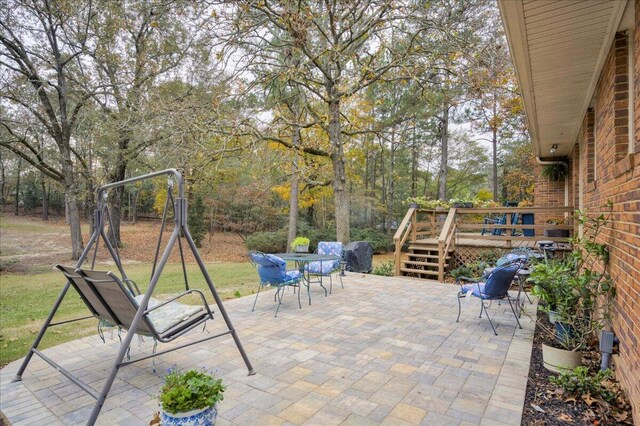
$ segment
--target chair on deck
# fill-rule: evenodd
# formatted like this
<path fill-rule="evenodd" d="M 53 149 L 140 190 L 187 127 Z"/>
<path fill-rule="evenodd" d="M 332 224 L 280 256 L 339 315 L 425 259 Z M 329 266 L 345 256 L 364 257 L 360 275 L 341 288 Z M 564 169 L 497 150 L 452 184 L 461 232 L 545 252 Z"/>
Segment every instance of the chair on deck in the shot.
<path fill-rule="evenodd" d="M 274 301 L 278 300 L 278 305 L 274 317 L 277 317 L 282 300 L 283 294 L 287 287 L 291 287 L 298 288 L 298 296 L 299 308 L 301 308 L 300 297 L 300 283 L 303 277 L 299 270 L 286 270 L 286 261 L 274 255 L 257 252 L 251 252 L 250 256 L 252 263 L 256 266 L 260 280 L 258 291 L 252 309 L 253 313 L 261 289 L 265 286 L 269 286 L 278 287 L 274 297 Z"/>
<path fill-rule="evenodd" d="M 490 323 L 495 335 L 497 335 L 495 327 L 488 313 L 487 309 L 493 301 L 507 299 L 519 327 L 522 328 L 508 292 L 510 286 L 518 271 L 524 265 L 520 260 L 494 269 L 489 275 L 484 282 L 483 281 L 465 277 L 459 277 L 456 282 L 461 288 L 457 295 L 459 310 L 456 322 L 459 322 L 461 311 L 461 304 L 460 299 L 467 297 L 468 294 L 479 299 L 481 304 L 480 319 L 482 316 L 482 312 L 484 311 Z M 462 281 L 465 281 L 471 284 L 463 284 Z"/>
<path fill-rule="evenodd" d="M 485 217 L 482 222 L 486 225 L 507 225 L 507 215 L 505 212 L 501 217 L 495 218 Z M 481 235 L 489 234 L 495 236 L 500 236 L 505 234 L 505 228 L 487 228 L 489 227 L 481 229 Z M 520 213 L 511 213 L 511 225 L 517 225 L 520 220 Z M 516 236 L 519 232 L 515 229 L 511 229 L 511 236 Z"/>
<path fill-rule="evenodd" d="M 331 255 L 338 256 L 340 259 L 325 261 L 314 261 L 305 266 L 305 270 L 309 276 L 314 276 L 318 278 L 318 282 L 325 291 L 325 296 L 327 295 L 327 291 L 323 284 L 323 277 L 329 277 L 330 283 L 329 295 L 332 291 L 332 274 L 337 273 L 341 283 L 341 287 L 344 288 L 342 277 L 339 273 L 341 270 L 341 263 L 343 256 L 343 246 L 341 242 L 319 242 L 316 253 L 322 255 Z"/>

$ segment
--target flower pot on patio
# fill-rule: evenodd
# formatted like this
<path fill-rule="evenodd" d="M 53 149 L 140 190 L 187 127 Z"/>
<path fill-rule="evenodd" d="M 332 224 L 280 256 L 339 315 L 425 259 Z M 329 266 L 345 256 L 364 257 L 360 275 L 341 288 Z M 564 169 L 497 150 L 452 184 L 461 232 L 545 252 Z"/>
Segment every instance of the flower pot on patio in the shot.
<path fill-rule="evenodd" d="M 172 414 L 161 410 L 161 420 L 163 426 L 211 426 L 215 424 L 217 416 L 217 408 L 216 405 L 202 409 L 185 412 Z"/>
<path fill-rule="evenodd" d="M 299 253 L 307 253 L 309 248 L 309 247 L 308 243 L 307 245 L 298 245 L 294 247 L 294 252 Z"/>
<path fill-rule="evenodd" d="M 570 351 L 549 346 L 543 343 L 542 345 L 543 359 L 543 365 L 548 370 L 556 373 L 560 373 L 566 370 L 571 370 L 580 365 L 581 365 L 582 355 L 582 351 Z"/>
<path fill-rule="evenodd" d="M 570 235 L 569 230 L 563 229 L 549 229 L 544 231 L 544 235 L 547 237 L 556 238 L 568 238 Z"/>

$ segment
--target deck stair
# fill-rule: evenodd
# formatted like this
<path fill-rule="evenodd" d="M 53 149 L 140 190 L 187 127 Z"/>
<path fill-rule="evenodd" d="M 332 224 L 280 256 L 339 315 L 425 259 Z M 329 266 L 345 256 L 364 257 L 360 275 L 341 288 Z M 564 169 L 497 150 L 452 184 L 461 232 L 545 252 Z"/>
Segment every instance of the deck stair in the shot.
<path fill-rule="evenodd" d="M 422 239 L 424 240 L 411 241 L 408 247 L 408 251 L 404 253 L 401 259 L 400 271 L 401 275 L 415 277 L 423 279 L 438 279 L 439 271 L 439 254 L 437 240 L 431 239 Z M 446 269 L 453 254 L 453 248 L 446 254 L 444 266 Z"/>

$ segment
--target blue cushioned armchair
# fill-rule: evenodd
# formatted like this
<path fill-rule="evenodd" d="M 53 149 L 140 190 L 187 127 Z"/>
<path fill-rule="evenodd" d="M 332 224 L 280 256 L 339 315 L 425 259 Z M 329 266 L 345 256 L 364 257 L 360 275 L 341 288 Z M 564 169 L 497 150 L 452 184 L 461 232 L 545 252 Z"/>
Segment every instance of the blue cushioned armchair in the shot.
<path fill-rule="evenodd" d="M 509 288 L 519 269 L 523 267 L 523 262 L 517 261 L 495 268 L 488 276 L 484 282 L 464 277 L 459 277 L 455 282 L 460 285 L 460 290 L 457 295 L 459 310 L 456 322 L 459 322 L 461 311 L 461 304 L 460 300 L 468 296 L 477 297 L 481 302 L 480 319 L 484 310 L 495 335 L 497 335 L 495 327 L 488 313 L 487 309 L 493 301 L 507 299 L 519 327 L 522 328 L 508 292 Z M 463 285 L 463 280 L 469 283 Z"/>
<path fill-rule="evenodd" d="M 343 246 L 341 242 L 319 242 L 316 252 L 317 254 L 338 256 L 340 259 L 328 261 L 317 261 L 311 262 L 305 266 L 305 270 L 309 277 L 314 276 L 318 278 L 317 282 L 321 285 L 325 292 L 325 296 L 327 295 L 327 291 L 322 282 L 323 277 L 329 277 L 330 283 L 329 293 L 331 293 L 332 287 L 332 274 L 340 272 L 343 255 Z M 338 274 L 342 288 L 344 288 L 342 280 L 342 276 Z"/>
<path fill-rule="evenodd" d="M 278 287 L 273 300 L 279 302 L 274 316 L 277 316 L 281 304 L 284 291 L 288 287 L 298 288 L 298 296 L 299 308 L 301 308 L 300 297 L 300 283 L 303 277 L 299 270 L 286 270 L 286 261 L 276 256 L 259 252 L 251 252 L 250 256 L 252 263 L 256 266 L 260 279 L 260 283 L 252 309 L 254 311 L 260 290 L 265 286 L 269 286 Z"/>

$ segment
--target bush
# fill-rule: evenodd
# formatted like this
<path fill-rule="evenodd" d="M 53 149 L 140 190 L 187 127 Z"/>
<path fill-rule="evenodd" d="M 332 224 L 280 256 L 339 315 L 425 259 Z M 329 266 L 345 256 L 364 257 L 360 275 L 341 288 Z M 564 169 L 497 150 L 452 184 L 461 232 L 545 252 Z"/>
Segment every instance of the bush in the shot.
<path fill-rule="evenodd" d="M 247 237 L 245 242 L 248 250 L 253 251 L 259 251 L 267 253 L 281 253 L 287 251 L 287 240 L 288 236 L 285 231 L 278 231 L 276 232 L 257 232 Z"/>
<path fill-rule="evenodd" d="M 452 270 L 451 269 L 450 275 L 455 279 L 459 278 L 460 277 L 468 277 L 468 278 L 472 277 L 473 273 L 471 269 L 467 266 L 461 266 Z"/>
<path fill-rule="evenodd" d="M 393 242 L 391 237 L 382 231 L 370 228 L 357 228 L 351 230 L 351 241 L 368 241 L 371 245 L 375 254 L 387 253 Z"/>
<path fill-rule="evenodd" d="M 375 268 L 374 268 L 372 273 L 373 275 L 386 276 L 394 276 L 395 274 L 395 262 L 392 260 L 383 263 Z"/>
<path fill-rule="evenodd" d="M 594 375 L 590 374 L 588 368 L 584 366 L 580 366 L 572 370 L 563 372 L 556 376 L 551 376 L 550 381 L 553 385 L 560 387 L 567 396 L 581 397 L 588 394 L 595 398 L 601 397 L 604 400 L 610 403 L 615 402 L 616 394 L 611 388 L 611 382 L 609 381 L 612 377 L 611 370 L 599 371 Z"/>
<path fill-rule="evenodd" d="M 197 248 L 201 246 L 202 241 L 207 233 L 207 229 L 205 221 L 205 209 L 202 198 L 199 194 L 198 196 L 196 196 L 194 204 L 189 208 L 188 217 L 188 224 L 189 230 Z"/>
<path fill-rule="evenodd" d="M 498 250 L 494 249 L 487 249 L 479 252 L 478 257 L 479 261 L 482 262 L 490 264 L 495 264 L 496 262 L 500 257 L 500 253 Z"/>

